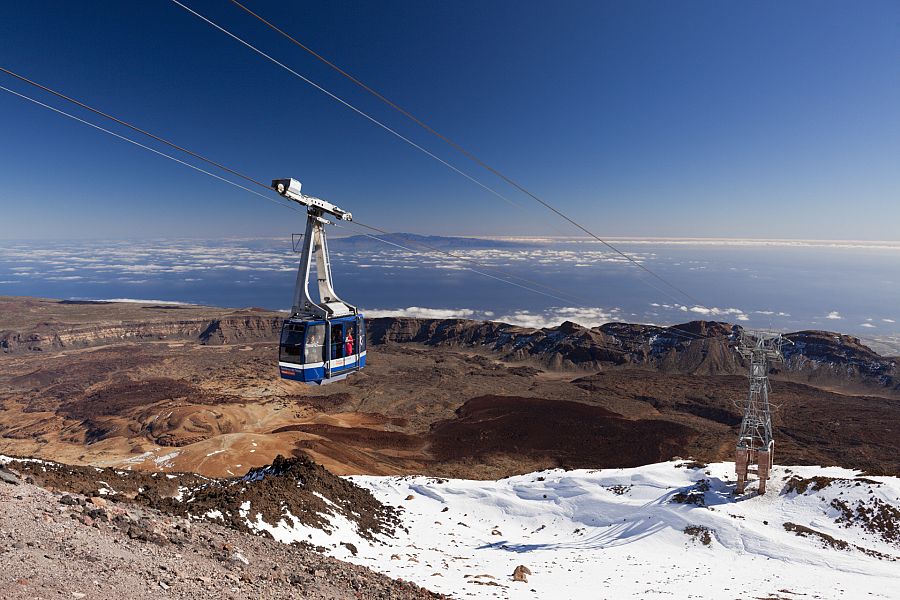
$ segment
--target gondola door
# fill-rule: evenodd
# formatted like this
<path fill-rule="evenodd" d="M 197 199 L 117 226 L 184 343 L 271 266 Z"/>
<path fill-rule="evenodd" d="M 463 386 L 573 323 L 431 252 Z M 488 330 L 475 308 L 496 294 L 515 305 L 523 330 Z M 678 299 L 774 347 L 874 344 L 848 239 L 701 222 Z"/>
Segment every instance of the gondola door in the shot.
<path fill-rule="evenodd" d="M 304 350 L 305 376 L 304 381 L 312 383 L 320 382 L 325 377 L 327 377 L 327 362 L 325 358 L 326 338 L 327 324 L 321 321 L 317 322 L 311 322 L 307 325 Z"/>
<path fill-rule="evenodd" d="M 330 357 L 333 363 L 332 367 L 339 369 L 343 366 L 342 360 L 344 356 L 345 324 L 343 321 L 332 321 L 330 325 L 330 345 L 331 353 Z"/>

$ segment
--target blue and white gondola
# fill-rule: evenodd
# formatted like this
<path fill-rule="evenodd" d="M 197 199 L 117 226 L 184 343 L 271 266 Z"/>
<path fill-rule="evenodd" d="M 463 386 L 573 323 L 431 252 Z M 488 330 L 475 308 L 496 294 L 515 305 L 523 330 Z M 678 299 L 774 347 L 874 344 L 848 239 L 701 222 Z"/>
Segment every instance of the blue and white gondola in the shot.
<path fill-rule="evenodd" d="M 285 319 L 282 326 L 279 357 L 279 369 L 281 378 L 315 384 L 338 381 L 363 368 L 366 361 L 366 342 L 365 325 L 363 315 L 356 315 L 347 317 L 322 320 Z M 347 343 L 348 333 L 352 335 L 351 353 L 347 353 Z"/>
<path fill-rule="evenodd" d="M 364 319 L 356 307 L 340 299 L 333 287 L 330 261 L 324 225 L 330 224 L 326 216 L 348 221 L 353 220 L 350 213 L 324 200 L 302 194 L 300 181 L 292 179 L 281 179 L 272 181 L 273 188 L 282 196 L 306 207 L 307 219 L 303 248 L 294 291 L 291 316 L 283 321 L 279 350 L 279 371 L 281 378 L 313 384 L 322 384 L 340 380 L 363 368 L 366 362 L 366 336 Z M 318 297 L 310 296 L 309 285 L 315 258 Z"/>

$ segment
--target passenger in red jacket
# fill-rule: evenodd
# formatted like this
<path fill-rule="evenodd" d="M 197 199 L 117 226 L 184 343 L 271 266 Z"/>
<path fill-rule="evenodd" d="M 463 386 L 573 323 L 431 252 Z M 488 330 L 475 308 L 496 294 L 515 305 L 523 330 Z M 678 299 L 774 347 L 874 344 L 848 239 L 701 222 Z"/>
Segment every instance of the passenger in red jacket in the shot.
<path fill-rule="evenodd" d="M 353 346 L 354 340 L 352 334 L 352 332 L 348 332 L 345 342 L 345 356 L 351 356 L 353 353 Z"/>

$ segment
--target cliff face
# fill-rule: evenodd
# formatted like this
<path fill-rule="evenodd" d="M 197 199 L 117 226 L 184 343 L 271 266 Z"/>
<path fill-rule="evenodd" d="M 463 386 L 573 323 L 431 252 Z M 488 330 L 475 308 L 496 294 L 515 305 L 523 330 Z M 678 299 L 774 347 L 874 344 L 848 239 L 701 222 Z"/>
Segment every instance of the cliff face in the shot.
<path fill-rule="evenodd" d="M 211 320 L 200 334 L 198 339 L 201 343 L 214 345 L 219 344 L 232 344 L 262 341 L 275 341 L 279 339 L 282 321 L 281 317 L 269 316 L 237 316 Z"/>
<path fill-rule="evenodd" d="M 707 375 L 746 374 L 746 366 L 731 346 L 741 327 L 719 322 L 696 321 L 670 327 L 612 322 L 592 329 L 568 321 L 557 327 L 542 329 L 524 328 L 501 323 L 451 319 L 380 318 L 368 320 L 369 341 L 371 345 L 412 343 L 430 346 L 479 348 L 498 354 L 503 361 L 530 361 L 552 370 L 598 371 L 603 369 L 636 367 L 670 373 Z M 66 305 L 53 301 L 31 301 L 46 312 L 23 328 L 0 330 L 0 352 L 11 353 L 82 348 L 121 343 L 164 341 L 181 341 L 212 345 L 278 341 L 282 315 L 256 309 L 228 310 L 203 307 L 181 308 L 111 304 L 100 306 Z M 851 336 L 822 331 L 801 331 L 785 336 L 794 343 L 785 347 L 785 364 L 773 367 L 782 377 L 815 384 L 872 387 L 900 394 L 900 359 L 881 356 Z M 92 314 L 72 313 L 78 310 L 91 310 Z M 118 321 L 110 320 L 118 315 L 129 318 Z"/>
<path fill-rule="evenodd" d="M 369 339 L 372 344 L 413 343 L 432 345 L 481 347 L 500 354 L 503 360 L 531 360 L 553 369 L 601 370 L 613 367 L 634 367 L 649 368 L 669 373 L 708 375 L 732 374 L 745 375 L 748 365 L 733 351 L 732 343 L 742 328 L 725 323 L 697 321 L 670 327 L 622 323 L 609 323 L 592 329 L 568 322 L 554 328 L 532 329 L 489 322 L 395 318 L 373 319 L 369 325 Z M 900 374 L 898 359 L 880 356 L 852 336 L 820 331 L 804 331 L 785 335 L 794 345 L 785 345 L 785 365 L 775 365 L 773 371 L 791 379 L 814 383 L 854 384 L 869 388 L 874 386 L 893 393 L 900 393 Z"/>
<path fill-rule="evenodd" d="M 280 317 L 248 315 L 208 319 L 111 323 L 97 324 L 74 327 L 57 325 L 51 322 L 43 323 L 26 331 L 0 331 L 0 350 L 9 353 L 24 351 L 41 351 L 91 347 L 125 342 L 178 341 L 190 341 L 213 345 L 257 341 L 273 341 L 278 339 L 281 322 Z"/>
<path fill-rule="evenodd" d="M 896 391 L 900 391 L 900 358 L 881 356 L 865 345 L 856 337 L 824 331 L 802 331 L 785 336 L 794 344 L 784 346 L 785 368 L 789 372 L 805 374 L 808 380 L 831 380 L 837 382 L 856 380 L 875 382 L 884 387 Z"/>
<path fill-rule="evenodd" d="M 595 328 L 587 328 L 568 321 L 555 328 L 541 329 L 522 328 L 498 323 L 485 323 L 460 320 L 432 320 L 397 318 L 374 319 L 369 326 L 369 337 L 372 344 L 413 342 L 429 345 L 480 346 L 501 354 L 504 360 L 535 360 L 550 368 L 595 370 L 613 366 L 641 366 L 676 372 L 712 374 L 717 373 L 737 373 L 743 370 L 739 360 L 728 347 L 733 332 L 730 324 L 710 322 L 694 322 L 672 327 L 618 323 L 611 323 Z"/>

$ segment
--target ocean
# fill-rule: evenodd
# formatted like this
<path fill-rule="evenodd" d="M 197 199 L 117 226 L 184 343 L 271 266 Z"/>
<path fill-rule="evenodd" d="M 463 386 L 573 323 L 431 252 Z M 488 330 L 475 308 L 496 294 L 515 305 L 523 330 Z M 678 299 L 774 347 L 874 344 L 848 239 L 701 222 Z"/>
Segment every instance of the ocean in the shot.
<path fill-rule="evenodd" d="M 387 240 L 406 249 L 361 236 L 330 239 L 335 287 L 343 299 L 362 308 L 368 316 L 399 315 L 488 319 L 535 327 L 553 326 L 568 319 L 589 326 L 611 321 L 671 324 L 702 318 L 728 321 L 748 327 L 779 330 L 826 329 L 857 335 L 888 347 L 900 341 L 900 242 L 847 242 L 722 240 L 616 240 L 614 245 L 668 282 L 655 279 L 602 244 L 584 239 L 491 239 L 406 236 L 395 233 Z M 0 295 L 23 295 L 67 299 L 132 299 L 289 310 L 299 256 L 286 239 L 158 239 L 150 240 L 106 240 L 0 241 Z M 452 253 L 454 257 L 422 247 L 422 243 Z"/>

